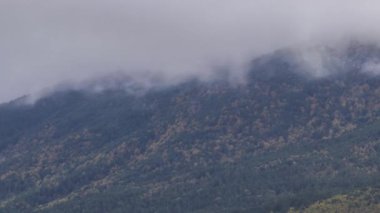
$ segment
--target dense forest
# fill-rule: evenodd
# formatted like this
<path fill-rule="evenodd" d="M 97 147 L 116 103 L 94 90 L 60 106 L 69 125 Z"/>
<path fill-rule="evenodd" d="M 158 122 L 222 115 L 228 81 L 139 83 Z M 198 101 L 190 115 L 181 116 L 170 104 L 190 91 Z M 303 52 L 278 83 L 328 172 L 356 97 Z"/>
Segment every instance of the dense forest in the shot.
<path fill-rule="evenodd" d="M 201 82 L 194 79 L 172 87 L 156 88 L 136 94 L 123 88 L 114 88 L 100 92 L 71 90 L 59 91 L 45 97 L 32 104 L 23 104 L 23 98 L 0 105 L 0 212 L 218 212 L 326 212 L 330 208 L 345 209 L 353 202 L 373 202 L 373 208 L 377 208 L 380 167 L 380 78 L 363 73 L 360 68 L 367 58 L 380 58 L 380 50 L 371 46 L 353 45 L 342 58 L 344 65 L 334 67 L 337 71 L 327 77 L 313 78 L 305 74 L 286 51 L 279 51 L 253 61 L 245 83 L 235 85 L 222 78 L 211 82 Z"/>

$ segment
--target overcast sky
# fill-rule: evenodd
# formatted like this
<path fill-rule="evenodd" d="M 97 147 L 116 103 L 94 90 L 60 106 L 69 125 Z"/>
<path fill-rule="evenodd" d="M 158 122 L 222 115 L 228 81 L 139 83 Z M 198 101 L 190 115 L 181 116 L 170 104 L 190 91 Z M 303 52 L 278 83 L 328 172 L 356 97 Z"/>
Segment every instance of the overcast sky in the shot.
<path fill-rule="evenodd" d="M 303 43 L 353 37 L 363 39 L 376 39 L 380 34 L 380 2 L 375 0 L 226 0 L 0 0 L 0 102 L 9 100 L 21 95 L 33 93 L 66 81 L 80 81 L 117 71 L 137 74 L 142 71 L 148 71 L 165 76 L 170 81 L 177 81 L 193 75 L 206 78 L 214 67 L 224 66 L 237 67 L 258 55 L 286 46 Z"/>

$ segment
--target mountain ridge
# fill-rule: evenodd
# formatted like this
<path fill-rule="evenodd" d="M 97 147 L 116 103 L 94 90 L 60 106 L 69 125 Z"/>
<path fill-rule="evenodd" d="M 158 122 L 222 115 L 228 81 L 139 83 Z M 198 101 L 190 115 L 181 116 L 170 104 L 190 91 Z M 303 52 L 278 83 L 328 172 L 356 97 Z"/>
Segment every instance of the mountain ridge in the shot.
<path fill-rule="evenodd" d="M 352 61 L 330 75 L 316 78 L 299 72 L 305 66 L 292 61 L 296 56 L 283 57 L 284 52 L 272 54 L 256 60 L 248 74 L 244 85 L 230 85 L 227 80 L 204 82 L 194 80 L 170 87 L 148 90 L 139 96 L 124 90 L 123 86 L 97 92 L 78 90 L 63 90 L 40 99 L 31 105 L 23 105 L 18 101 L 0 105 L 0 189 L 3 193 L 0 197 L 0 210 L 7 212 L 181 212 L 270 212 L 285 212 L 291 207 L 304 207 L 320 199 L 364 187 L 375 186 L 378 175 L 379 148 L 380 78 L 362 72 L 363 58 L 380 58 L 379 49 L 370 50 L 358 48 L 342 60 Z"/>

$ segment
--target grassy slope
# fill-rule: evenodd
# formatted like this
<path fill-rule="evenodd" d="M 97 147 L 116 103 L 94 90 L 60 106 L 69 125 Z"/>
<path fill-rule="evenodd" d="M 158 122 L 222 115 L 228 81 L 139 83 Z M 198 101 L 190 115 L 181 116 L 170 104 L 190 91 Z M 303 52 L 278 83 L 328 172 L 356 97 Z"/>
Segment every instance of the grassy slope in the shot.
<path fill-rule="evenodd" d="M 347 194 L 342 194 L 336 195 L 331 198 L 325 200 L 319 201 L 306 208 L 301 211 L 307 213 L 367 213 L 380 212 L 380 193 L 379 189 L 369 188 L 365 190 L 358 190 L 354 192 Z M 289 213 L 301 212 L 300 210 L 290 209 Z"/>

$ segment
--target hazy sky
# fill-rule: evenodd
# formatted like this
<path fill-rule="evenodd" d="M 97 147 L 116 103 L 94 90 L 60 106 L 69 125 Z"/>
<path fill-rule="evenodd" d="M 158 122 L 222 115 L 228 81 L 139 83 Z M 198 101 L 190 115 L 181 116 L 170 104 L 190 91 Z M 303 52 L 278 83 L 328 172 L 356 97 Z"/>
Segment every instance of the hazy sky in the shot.
<path fill-rule="evenodd" d="M 117 71 L 137 74 L 142 71 L 149 71 L 164 76 L 170 81 L 178 81 L 192 75 L 206 78 L 215 67 L 226 65 L 237 67 L 257 55 L 282 47 L 295 44 L 351 37 L 363 39 L 376 39 L 380 34 L 380 2 L 375 0 L 219 0 L 0 0 L 0 102 L 9 100 L 23 94 L 30 94 L 55 85 L 64 81 L 79 81 Z"/>

